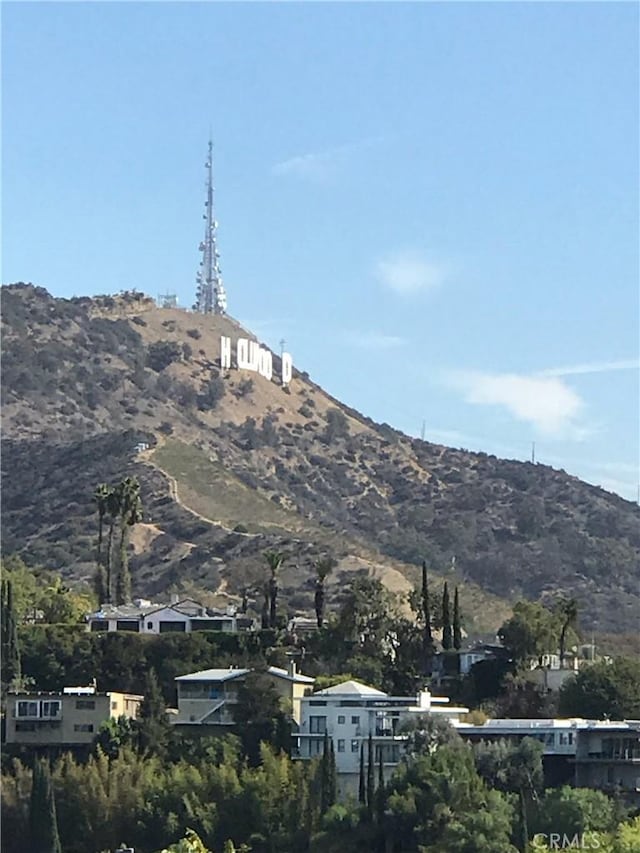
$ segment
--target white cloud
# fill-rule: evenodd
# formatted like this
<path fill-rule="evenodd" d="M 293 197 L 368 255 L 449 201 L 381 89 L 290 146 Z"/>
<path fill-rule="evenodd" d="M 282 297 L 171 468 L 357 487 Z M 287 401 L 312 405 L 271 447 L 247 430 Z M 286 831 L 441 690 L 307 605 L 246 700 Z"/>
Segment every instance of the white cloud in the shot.
<path fill-rule="evenodd" d="M 420 253 L 411 251 L 402 251 L 381 260 L 377 263 L 375 271 L 378 278 L 384 286 L 401 295 L 411 295 L 422 292 L 430 291 L 440 286 L 446 278 L 447 270 L 441 265 L 432 261 Z"/>
<path fill-rule="evenodd" d="M 588 432 L 579 422 L 584 410 L 584 403 L 579 395 L 557 376 L 530 376 L 514 374 L 494 374 L 459 371 L 446 374 L 447 384 L 462 391 L 467 402 L 472 404 L 502 406 L 516 419 L 530 424 L 541 434 L 549 437 L 583 439 Z"/>
<path fill-rule="evenodd" d="M 538 376 L 565 376 L 587 374 L 595 374 L 615 371 L 628 370 L 640 370 L 640 361 L 637 359 L 623 359 L 603 362 L 586 363 L 570 366 L 550 368 L 539 372 Z"/>
<path fill-rule="evenodd" d="M 358 348 L 373 350 L 382 350 L 396 348 L 405 344 L 405 340 L 398 336 L 384 334 L 370 331 L 366 332 L 347 332 L 344 337 L 347 343 Z"/>
<path fill-rule="evenodd" d="M 353 153 L 382 141 L 382 137 L 371 137 L 355 142 L 332 147 L 317 151 L 296 155 L 273 165 L 270 172 L 275 176 L 282 177 L 295 177 L 312 181 L 321 182 L 331 177 L 340 165 Z"/>

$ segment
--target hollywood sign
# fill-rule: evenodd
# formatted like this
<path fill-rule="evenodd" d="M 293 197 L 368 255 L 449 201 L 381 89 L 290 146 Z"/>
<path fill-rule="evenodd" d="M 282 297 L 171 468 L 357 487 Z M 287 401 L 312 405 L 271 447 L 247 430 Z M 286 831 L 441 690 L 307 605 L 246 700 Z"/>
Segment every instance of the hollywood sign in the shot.
<path fill-rule="evenodd" d="M 271 382 L 273 375 L 273 360 L 271 351 L 261 346 L 257 342 L 243 338 L 238 338 L 236 345 L 236 365 L 238 369 L 246 369 L 257 373 Z M 220 358 L 221 368 L 232 368 L 232 346 L 231 337 L 221 336 Z M 291 354 L 282 352 L 280 381 L 283 386 L 287 386 L 291 381 L 293 368 Z"/>

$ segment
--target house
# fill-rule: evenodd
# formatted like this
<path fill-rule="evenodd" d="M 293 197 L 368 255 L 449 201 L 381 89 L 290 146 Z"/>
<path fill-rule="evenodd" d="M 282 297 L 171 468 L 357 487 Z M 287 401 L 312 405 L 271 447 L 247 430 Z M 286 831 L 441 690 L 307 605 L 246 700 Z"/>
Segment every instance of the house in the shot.
<path fill-rule="evenodd" d="M 61 693 L 29 692 L 10 692 L 7 696 L 6 725 L 6 742 L 34 746 L 56 746 L 73 747 L 90 745 L 104 721 L 121 717 L 136 718 L 143 698 L 139 695 L 119 692 L 97 692 L 94 686 L 86 687 L 66 687 Z"/>
<path fill-rule="evenodd" d="M 437 653 L 433 658 L 432 681 L 433 686 L 437 687 L 444 683 L 449 678 L 456 678 L 460 675 L 468 676 L 474 664 L 489 660 L 503 661 L 507 662 L 509 658 L 508 650 L 494 639 L 487 641 L 477 639 L 470 641 L 460 650 L 448 650 Z"/>
<path fill-rule="evenodd" d="M 600 789 L 608 793 L 618 793 L 636 806 L 640 805 L 640 721 L 625 721 L 619 722 L 599 721 L 590 723 L 579 730 L 577 747 L 575 757 L 575 786 Z"/>
<path fill-rule="evenodd" d="M 187 598 L 170 604 L 154 604 L 143 599 L 136 599 L 132 604 L 118 605 L 103 604 L 99 610 L 86 616 L 87 630 L 93 632 L 127 631 L 136 633 L 155 634 L 171 632 L 188 632 L 200 630 L 211 630 L 235 633 L 239 630 L 239 618 L 234 607 L 223 611 L 206 608 L 192 599 Z"/>
<path fill-rule="evenodd" d="M 170 721 L 175 725 L 234 726 L 233 706 L 238 700 L 238 690 L 252 669 L 230 667 L 225 669 L 210 669 L 176 677 L 178 714 Z M 311 691 L 315 679 L 297 672 L 294 664 L 291 662 L 287 670 L 276 667 L 269 667 L 263 674 L 274 686 L 279 695 L 288 702 L 291 708 L 291 715 L 296 724 L 300 722 L 300 704 L 306 691 Z"/>
<path fill-rule="evenodd" d="M 301 698 L 301 725 L 298 733 L 299 745 L 296 758 L 307 759 L 323 754 L 325 734 L 333 741 L 339 792 L 343 795 L 357 792 L 359 780 L 360 751 L 367 748 L 368 737 L 371 733 L 376 765 L 382 758 L 384 777 L 388 777 L 400 760 L 406 736 L 400 733 L 401 723 L 417 714 L 431 714 L 448 720 L 454 725 L 458 725 L 461 715 L 468 713 L 468 708 L 451 706 L 448 698 L 432 696 L 429 691 L 423 691 L 416 697 L 391 696 L 370 686 L 354 681 L 347 681 Z"/>
<path fill-rule="evenodd" d="M 530 736 L 543 744 L 543 764 L 547 785 L 566 784 L 622 793 L 633 802 L 640 803 L 640 721 L 597 721 L 580 718 L 563 719 L 491 719 L 478 726 L 460 723 L 457 728 L 458 734 L 471 741 L 519 740 Z"/>

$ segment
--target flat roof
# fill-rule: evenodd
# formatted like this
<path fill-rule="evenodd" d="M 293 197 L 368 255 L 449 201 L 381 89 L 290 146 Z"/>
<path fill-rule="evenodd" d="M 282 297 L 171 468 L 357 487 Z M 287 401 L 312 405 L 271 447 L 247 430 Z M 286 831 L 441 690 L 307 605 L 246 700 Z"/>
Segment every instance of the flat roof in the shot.
<path fill-rule="evenodd" d="M 218 668 L 214 668 L 183 675 L 175 678 L 175 681 L 190 681 L 194 682 L 203 681 L 222 681 L 231 680 L 248 674 L 252 670 L 241 668 L 228 668 L 224 669 Z"/>

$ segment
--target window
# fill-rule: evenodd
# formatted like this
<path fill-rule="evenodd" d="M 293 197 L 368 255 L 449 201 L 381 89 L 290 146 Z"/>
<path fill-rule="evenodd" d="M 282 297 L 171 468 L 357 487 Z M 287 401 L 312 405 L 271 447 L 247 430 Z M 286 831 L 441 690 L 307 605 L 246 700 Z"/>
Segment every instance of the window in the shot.
<path fill-rule="evenodd" d="M 153 622 L 147 622 L 147 628 L 148 630 L 152 630 L 153 628 Z"/>
<path fill-rule="evenodd" d="M 159 629 L 160 633 L 171 632 L 186 632 L 186 621 L 159 621 Z"/>
<path fill-rule="evenodd" d="M 345 740 L 343 739 L 339 739 L 337 743 L 338 743 L 338 747 L 337 748 L 338 752 L 345 752 Z"/>
<path fill-rule="evenodd" d="M 19 701 L 17 704 L 17 717 L 38 717 L 39 713 L 38 705 L 38 701 Z"/>
<path fill-rule="evenodd" d="M 116 631 L 122 631 L 139 632 L 139 624 L 137 620 L 117 620 L 116 625 Z"/>
<path fill-rule="evenodd" d="M 118 705 L 117 701 L 112 701 L 111 704 L 111 710 L 117 710 L 118 706 Z"/>
<path fill-rule="evenodd" d="M 310 716 L 310 733 L 320 733 L 322 734 L 326 732 L 326 716 Z"/>
<path fill-rule="evenodd" d="M 86 732 L 93 733 L 94 729 L 94 725 L 92 724 L 80 723 L 82 724 L 74 724 L 74 732 Z"/>
<path fill-rule="evenodd" d="M 353 715 L 351 718 L 351 724 L 354 725 L 359 725 L 360 723 L 360 716 L 358 715 Z"/>
<path fill-rule="evenodd" d="M 61 701 L 57 700 L 55 701 L 43 701 L 41 707 L 41 713 L 42 717 L 47 718 L 56 718 L 60 716 Z"/>
<path fill-rule="evenodd" d="M 352 739 L 351 742 L 351 752 L 358 752 L 360 747 L 359 745 L 359 741 L 356 739 Z"/>
<path fill-rule="evenodd" d="M 345 722 L 345 716 L 343 715 L 339 715 L 337 720 L 338 724 L 344 724 Z"/>
<path fill-rule="evenodd" d="M 105 631 L 109 631 L 109 624 L 108 620 L 91 620 L 91 632 Z"/>
<path fill-rule="evenodd" d="M 75 706 L 77 710 L 95 710 L 95 699 L 78 699 Z"/>

